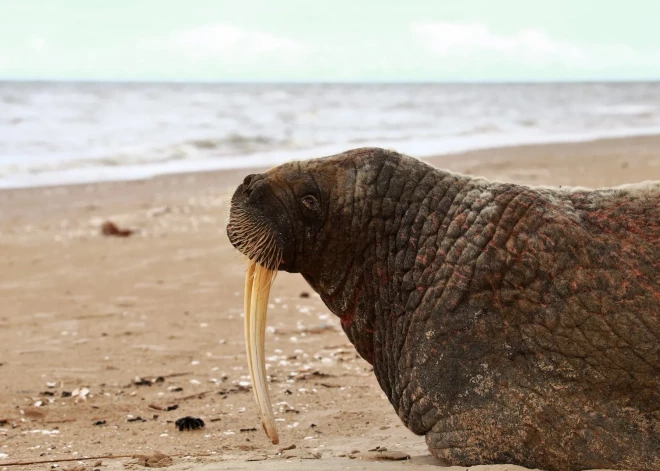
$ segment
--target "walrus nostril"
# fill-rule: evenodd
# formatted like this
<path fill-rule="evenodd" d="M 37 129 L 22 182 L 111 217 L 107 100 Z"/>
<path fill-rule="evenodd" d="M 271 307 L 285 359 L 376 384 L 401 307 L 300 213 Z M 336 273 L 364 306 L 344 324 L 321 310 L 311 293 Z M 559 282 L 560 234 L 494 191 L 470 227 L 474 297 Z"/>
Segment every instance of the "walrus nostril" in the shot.
<path fill-rule="evenodd" d="M 255 174 L 252 174 L 248 175 L 244 178 L 243 183 L 246 187 L 249 187 L 251 183 L 254 179 L 256 176 Z"/>
<path fill-rule="evenodd" d="M 245 177 L 243 181 L 243 191 L 247 197 L 248 196 L 249 196 L 252 191 L 252 185 L 255 181 L 257 176 L 256 174 L 250 174 Z"/>

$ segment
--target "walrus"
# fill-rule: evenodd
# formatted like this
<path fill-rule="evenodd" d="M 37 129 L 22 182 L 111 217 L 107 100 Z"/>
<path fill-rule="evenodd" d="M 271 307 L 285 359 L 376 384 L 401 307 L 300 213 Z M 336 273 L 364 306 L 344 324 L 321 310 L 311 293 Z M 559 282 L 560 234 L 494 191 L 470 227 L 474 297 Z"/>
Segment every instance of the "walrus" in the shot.
<path fill-rule="evenodd" d="M 227 233 L 232 244 L 249 259 L 246 281 L 245 316 L 248 362 L 266 434 L 276 443 L 278 438 L 268 395 L 264 365 L 264 333 L 269 287 L 278 270 L 301 274 L 335 316 L 360 356 L 372 365 L 377 380 L 403 423 L 415 434 L 424 435 L 430 452 L 445 465 L 513 464 L 550 471 L 617 468 L 651 471 L 660 467 L 660 182 L 597 190 L 533 187 L 488 181 L 437 169 L 415 158 L 379 148 L 362 148 L 327 157 L 283 164 L 264 173 L 248 175 L 232 196 Z"/>

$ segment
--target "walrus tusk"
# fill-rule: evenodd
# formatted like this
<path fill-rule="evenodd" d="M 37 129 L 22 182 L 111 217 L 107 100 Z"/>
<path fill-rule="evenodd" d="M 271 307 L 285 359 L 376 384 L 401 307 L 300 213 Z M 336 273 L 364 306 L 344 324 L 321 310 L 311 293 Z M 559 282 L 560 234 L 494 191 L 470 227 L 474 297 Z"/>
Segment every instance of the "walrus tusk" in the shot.
<path fill-rule="evenodd" d="M 260 410 L 262 426 L 273 444 L 279 444 L 279 439 L 266 381 L 265 360 L 265 333 L 268 299 L 275 272 L 264 267 L 254 261 L 249 260 L 246 274 L 244 303 L 245 309 L 244 321 L 248 366 L 255 398 Z"/>

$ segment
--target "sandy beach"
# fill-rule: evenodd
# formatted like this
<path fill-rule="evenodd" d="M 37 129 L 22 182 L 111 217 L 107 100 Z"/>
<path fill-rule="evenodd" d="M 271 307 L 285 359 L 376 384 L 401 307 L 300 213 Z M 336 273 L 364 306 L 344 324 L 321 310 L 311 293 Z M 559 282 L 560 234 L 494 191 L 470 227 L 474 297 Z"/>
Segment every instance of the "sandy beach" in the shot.
<path fill-rule="evenodd" d="M 52 465 L 34 462 L 61 459 L 60 468 L 76 467 L 82 457 L 105 457 L 82 462 L 87 469 L 121 469 L 143 465 L 157 450 L 168 457 L 161 462 L 171 469 L 466 469 L 439 467 L 429 455 L 423 437 L 416 436 L 403 427 L 375 380 L 370 365 L 358 357 L 333 316 L 299 276 L 280 273 L 272 290 L 266 347 L 272 397 L 282 443 L 272 446 L 260 428 L 244 355 L 242 307 L 244 274 L 241 258 L 229 244 L 224 229 L 230 194 L 248 170 L 229 171 L 161 176 L 148 180 L 0 191 L 0 470 L 9 463 L 32 463 L 20 469 L 48 469 Z M 513 147 L 428 158 L 433 165 L 462 173 L 522 184 L 600 187 L 660 179 L 660 135 L 579 143 Z M 180 432 L 173 422 L 184 416 L 201 417 L 206 425 L 200 430 Z M 136 232 L 128 237 L 102 236 L 101 227 L 106 220 Z M 372 461 L 398 451 L 413 458 L 404 462 Z M 473 467 L 481 471 L 523 469 L 512 466 Z"/>

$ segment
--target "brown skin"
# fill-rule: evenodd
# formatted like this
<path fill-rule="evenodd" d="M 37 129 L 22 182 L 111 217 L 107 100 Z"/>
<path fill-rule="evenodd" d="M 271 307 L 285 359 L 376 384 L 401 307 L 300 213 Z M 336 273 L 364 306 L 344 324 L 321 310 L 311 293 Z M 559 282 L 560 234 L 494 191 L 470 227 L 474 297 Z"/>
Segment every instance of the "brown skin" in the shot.
<path fill-rule="evenodd" d="M 438 170 L 415 159 L 381 149 L 366 148 L 321 159 L 286 164 L 259 175 L 247 177 L 234 194 L 228 234 L 233 244 L 246 253 L 245 245 L 236 240 L 237 211 L 271 231 L 282 254 L 278 269 L 300 273 L 341 321 L 341 325 L 361 356 L 373 365 L 377 379 L 404 424 L 415 433 L 425 436 L 430 451 L 445 464 L 465 466 L 504 462 L 551 471 L 566 471 L 599 468 L 622 468 L 648 471 L 660 469 L 660 196 L 660 183 L 637 188 L 590 191 L 530 188 L 475 179 Z"/>

